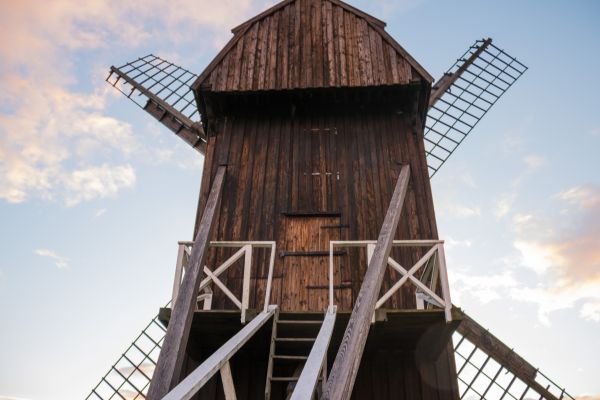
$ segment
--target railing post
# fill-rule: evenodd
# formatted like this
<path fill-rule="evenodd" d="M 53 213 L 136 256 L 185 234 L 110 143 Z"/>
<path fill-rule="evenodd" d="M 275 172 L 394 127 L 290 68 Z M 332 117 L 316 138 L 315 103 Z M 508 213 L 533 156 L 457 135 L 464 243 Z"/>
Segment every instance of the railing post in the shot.
<path fill-rule="evenodd" d="M 243 247 L 245 252 L 244 257 L 243 283 L 242 288 L 241 314 L 241 321 L 243 325 L 246 321 L 246 312 L 248 308 L 249 304 L 250 280 L 252 257 L 252 245 L 246 245 Z"/>
<path fill-rule="evenodd" d="M 334 249 L 334 245 L 330 240 L 329 259 L 329 306 L 330 308 L 334 307 L 334 263 L 333 259 Z"/>
<path fill-rule="evenodd" d="M 267 311 L 269 304 L 271 296 L 272 284 L 274 265 L 275 261 L 276 249 L 276 244 L 274 241 L 271 245 L 271 251 L 269 263 L 269 268 L 267 281 L 267 285 L 265 294 L 264 307 L 264 311 Z"/>
<path fill-rule="evenodd" d="M 175 269 L 175 273 L 173 287 L 171 304 L 175 304 L 176 299 L 178 295 L 182 279 L 183 271 L 183 261 L 185 253 L 185 244 L 179 244 L 176 266 Z"/>
<path fill-rule="evenodd" d="M 368 335 L 370 321 L 373 315 L 387 264 L 408 186 L 410 175 L 410 167 L 405 164 L 400 172 L 377 242 L 374 252 L 366 272 L 349 321 L 332 368 L 325 392 L 321 398 L 325 400 L 345 400 L 350 398 Z"/>
<path fill-rule="evenodd" d="M 441 285 L 442 293 L 444 301 L 445 313 L 446 321 L 452 321 L 452 304 L 450 294 L 449 284 L 446 265 L 445 258 L 445 254 L 444 250 L 443 243 L 437 244 L 438 254 L 439 269 L 441 280 Z"/>
<path fill-rule="evenodd" d="M 172 306 L 172 311 L 164 341 L 146 398 L 150 400 L 158 400 L 163 398 L 173 387 L 179 383 L 181 370 L 186 349 L 193 316 L 195 310 L 199 286 L 202 279 L 202 267 L 205 262 L 210 239 L 215 224 L 217 212 L 220 202 L 226 170 L 226 166 L 219 166 L 215 176 L 194 243 L 189 264 L 180 287 L 176 302 Z"/>

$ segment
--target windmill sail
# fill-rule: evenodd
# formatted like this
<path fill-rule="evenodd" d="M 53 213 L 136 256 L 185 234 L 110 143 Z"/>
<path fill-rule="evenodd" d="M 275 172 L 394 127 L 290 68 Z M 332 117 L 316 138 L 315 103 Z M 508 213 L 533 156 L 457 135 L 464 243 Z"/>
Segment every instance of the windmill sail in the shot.
<path fill-rule="evenodd" d="M 492 44 L 492 40 L 488 38 L 484 40 L 478 40 L 453 64 L 439 81 L 432 88 L 424 135 L 425 139 L 425 147 L 430 176 L 432 177 L 468 135 L 481 119 L 507 90 L 514 84 L 527 69 L 524 64 Z"/>
<path fill-rule="evenodd" d="M 190 86 L 198 76 L 183 68 L 154 55 L 150 54 L 118 67 L 112 66 L 106 81 L 116 88 L 136 104 L 145 110 L 194 148 L 203 154 L 206 143 L 206 137 L 200 121 L 200 116 Z"/>
<path fill-rule="evenodd" d="M 461 324 L 454 336 L 454 348 L 461 400 L 479 399 L 510 400 L 535 399 L 556 400 L 575 400 L 572 396 L 525 360 L 463 312 Z M 131 399 L 141 400 L 145 398 L 164 338 L 166 331 L 157 315 L 138 336 L 86 398 L 86 400 Z"/>

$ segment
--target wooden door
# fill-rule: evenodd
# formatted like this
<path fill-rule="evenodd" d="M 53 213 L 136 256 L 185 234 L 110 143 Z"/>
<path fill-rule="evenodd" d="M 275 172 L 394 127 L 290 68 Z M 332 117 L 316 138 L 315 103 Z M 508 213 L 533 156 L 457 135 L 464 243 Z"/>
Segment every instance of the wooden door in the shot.
<path fill-rule="evenodd" d="M 327 308 L 328 304 L 329 241 L 340 240 L 339 217 L 291 217 L 286 218 L 286 233 L 285 250 L 279 254 L 284 258 L 283 267 L 282 309 L 298 311 L 323 311 Z"/>

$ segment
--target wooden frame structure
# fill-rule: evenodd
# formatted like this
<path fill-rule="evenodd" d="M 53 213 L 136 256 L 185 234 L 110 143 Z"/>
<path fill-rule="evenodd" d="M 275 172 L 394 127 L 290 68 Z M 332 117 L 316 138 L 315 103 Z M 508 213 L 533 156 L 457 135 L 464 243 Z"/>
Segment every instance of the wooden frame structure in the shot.
<path fill-rule="evenodd" d="M 209 310 L 212 297 L 213 291 L 210 287 L 211 283 L 217 286 L 241 312 L 241 322 L 246 324 L 250 295 L 250 287 L 253 249 L 265 248 L 270 250 L 267 283 L 263 305 L 264 312 L 266 311 L 270 301 L 274 266 L 276 251 L 276 241 L 211 241 L 209 247 L 240 249 L 213 270 L 204 265 L 203 270 L 207 277 L 202 280 L 198 289 L 198 301 L 204 301 L 204 310 Z M 184 260 L 191 255 L 194 242 L 180 241 L 173 288 L 172 303 L 174 304 L 179 292 L 187 264 Z M 243 281 L 241 299 L 237 297 L 218 277 L 223 274 L 237 262 L 244 257 L 242 277 Z M 209 293 L 200 293 L 207 290 Z"/>
<path fill-rule="evenodd" d="M 433 305 L 444 309 L 447 322 L 452 321 L 452 306 L 443 245 L 445 241 L 439 240 L 394 240 L 391 247 L 418 247 L 429 248 L 425 254 L 408 270 L 401 265 L 390 256 L 386 264 L 399 273 L 401 277 L 382 297 L 377 300 L 375 310 L 382 308 L 386 301 L 406 283 L 411 282 L 421 290 L 417 295 L 422 299 Z M 330 305 L 334 305 L 334 256 L 336 248 L 363 247 L 367 248 L 367 259 L 371 261 L 377 241 L 330 241 L 329 270 L 329 291 Z M 442 293 L 442 298 L 432 289 L 438 282 L 429 282 L 430 286 L 415 277 L 416 271 L 431 263 L 432 267 L 438 269 Z"/>

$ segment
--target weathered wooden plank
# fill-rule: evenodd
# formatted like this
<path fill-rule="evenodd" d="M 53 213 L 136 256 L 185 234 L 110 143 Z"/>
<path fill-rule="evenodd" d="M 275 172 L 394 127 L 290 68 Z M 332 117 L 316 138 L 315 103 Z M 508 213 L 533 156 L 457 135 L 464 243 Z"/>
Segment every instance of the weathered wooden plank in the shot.
<path fill-rule="evenodd" d="M 336 318 L 336 313 L 335 309 L 330 309 L 326 314 L 322 325 L 316 338 L 312 348 L 302 370 L 302 372 L 297 382 L 293 393 L 290 400 L 302 400 L 311 399 L 316 388 L 317 382 L 323 367 L 328 368 L 324 364 L 327 354 L 328 349 Z"/>
<path fill-rule="evenodd" d="M 163 396 L 157 397 L 151 397 L 166 400 L 189 400 L 197 393 L 199 389 L 207 383 L 211 377 L 227 364 L 231 358 L 265 323 L 269 321 L 278 307 L 274 306 L 267 311 L 262 312 L 257 316 L 192 372 L 179 384 Z M 150 398 L 150 391 L 146 398 Z"/>
<path fill-rule="evenodd" d="M 371 320 L 392 245 L 407 189 L 410 176 L 410 166 L 404 166 L 398 179 L 394 193 L 372 257 L 365 275 L 340 347 L 332 368 L 323 399 L 345 400 L 350 398 L 367 337 Z"/>
<path fill-rule="evenodd" d="M 462 312 L 462 321 L 458 328 L 458 332 L 487 354 L 493 358 L 506 369 L 515 375 L 527 385 L 536 391 L 548 400 L 558 400 L 555 396 L 535 380 L 537 373 L 537 369 L 535 368 L 487 330 L 480 325 L 466 314 Z"/>
<path fill-rule="evenodd" d="M 211 234 L 216 221 L 215 217 L 220 201 L 227 167 L 221 166 L 217 171 L 192 250 L 191 258 L 176 301 L 174 305 L 169 324 L 150 386 L 147 398 L 151 400 L 157 400 L 163 398 L 179 381 L 193 314 L 195 309 L 198 287 L 202 278 L 202 270 L 206 257 Z"/>

